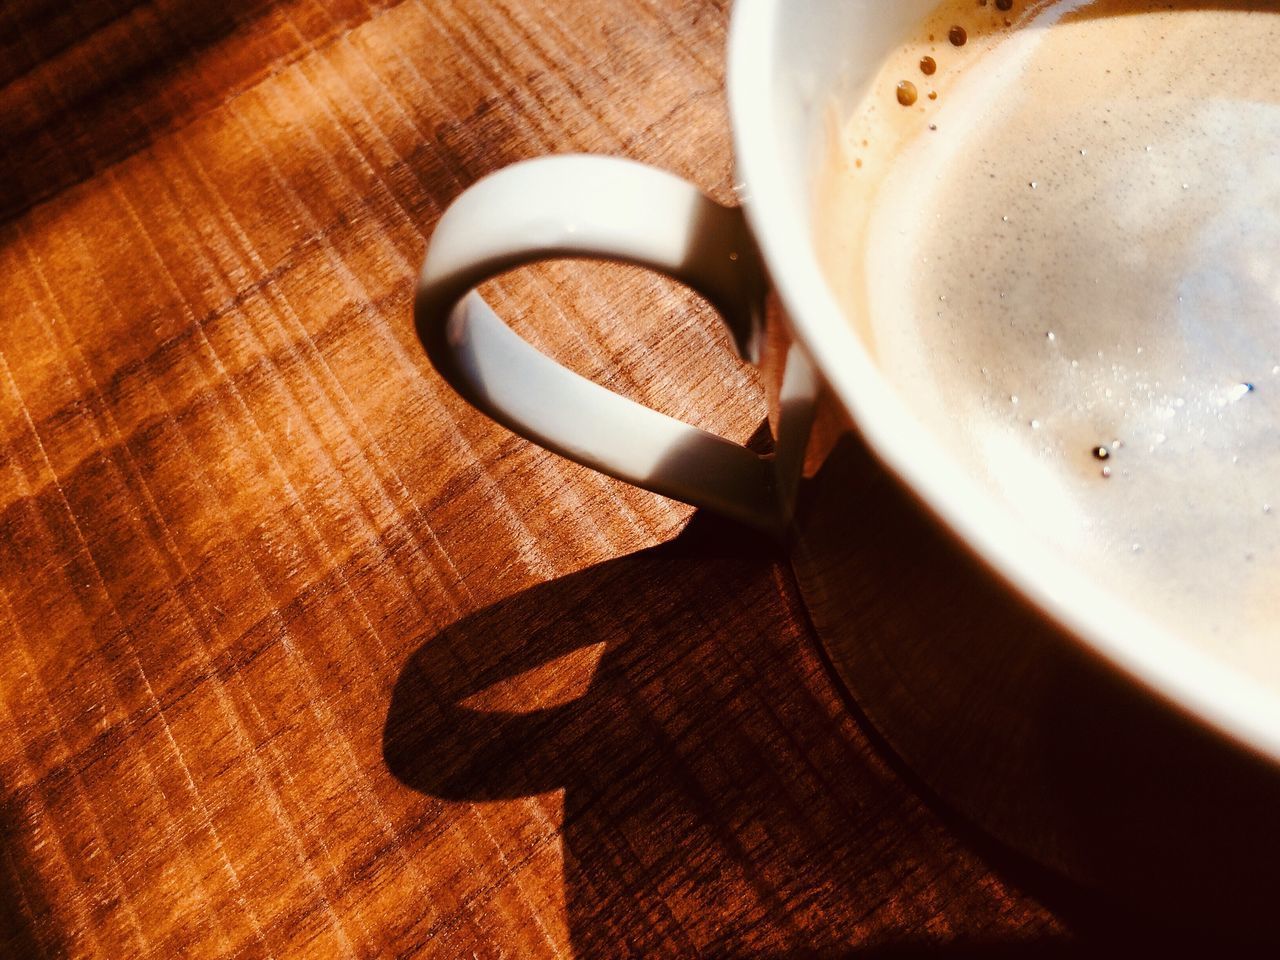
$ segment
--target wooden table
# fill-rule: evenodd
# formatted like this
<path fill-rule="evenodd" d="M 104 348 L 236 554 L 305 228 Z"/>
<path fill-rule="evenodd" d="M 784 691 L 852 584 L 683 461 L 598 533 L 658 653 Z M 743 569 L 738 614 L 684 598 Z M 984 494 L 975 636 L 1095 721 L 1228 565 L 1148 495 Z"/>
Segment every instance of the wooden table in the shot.
<path fill-rule="evenodd" d="M 1113 918 L 989 846 L 920 792 L 874 742 L 834 686 L 779 558 L 745 533 L 539 452 L 471 411 L 431 372 L 411 332 L 409 292 L 427 237 L 444 206 L 471 181 L 511 161 L 555 151 L 601 151 L 656 163 L 731 198 L 730 145 L 722 92 L 725 0 L 385 0 L 143 0 L 14 0 L 0 7 L 0 628 L 1 938 L 9 956 L 315 956 L 908 955 L 917 950 L 1039 955 L 1117 935 Z M 486 291 L 546 351 L 624 394 L 741 440 L 755 433 L 764 413 L 754 374 L 733 362 L 709 312 L 669 284 L 628 268 L 560 264 L 518 273 Z"/>

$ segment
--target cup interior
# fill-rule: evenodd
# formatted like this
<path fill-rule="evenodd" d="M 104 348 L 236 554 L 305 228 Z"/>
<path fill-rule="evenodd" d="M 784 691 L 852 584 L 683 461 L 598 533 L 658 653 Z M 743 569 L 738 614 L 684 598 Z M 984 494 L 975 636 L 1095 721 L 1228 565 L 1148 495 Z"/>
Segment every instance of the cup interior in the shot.
<path fill-rule="evenodd" d="M 1154 618 L 1087 559 L 1099 544 L 1086 541 L 1078 552 L 1063 551 L 1027 517 L 1060 520 L 1046 505 L 1011 494 L 1009 477 L 992 477 L 973 467 L 987 455 L 977 442 L 925 417 L 904 398 L 861 342 L 824 270 L 817 246 L 814 213 L 821 201 L 821 172 L 829 156 L 833 132 L 862 97 L 889 55 L 936 6 L 935 0 L 909 0 L 891 4 L 870 0 L 737 0 L 730 50 L 730 99 L 744 203 L 796 336 L 861 434 L 886 466 L 918 494 L 928 509 L 970 545 L 997 573 L 1072 633 L 1155 688 L 1272 755 L 1280 756 L 1280 705 L 1269 686 Z M 1103 511 L 1117 512 L 1116 505 L 1086 503 L 1078 527 L 1090 532 Z M 1038 462 L 1029 443 L 1004 451 L 1010 463 Z M 982 373 L 975 364 L 973 390 Z M 1255 523 L 1264 517 L 1260 500 Z"/>

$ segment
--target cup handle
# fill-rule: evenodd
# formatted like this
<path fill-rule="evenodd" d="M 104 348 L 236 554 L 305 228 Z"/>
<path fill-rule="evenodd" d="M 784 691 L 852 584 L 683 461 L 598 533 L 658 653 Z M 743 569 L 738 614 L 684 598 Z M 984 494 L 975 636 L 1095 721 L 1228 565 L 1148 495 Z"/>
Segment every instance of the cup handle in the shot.
<path fill-rule="evenodd" d="M 634 162 L 599 156 L 564 155 L 517 163 L 485 178 L 464 192 L 447 210 L 433 233 L 417 286 L 414 309 L 417 334 L 437 371 L 470 403 L 514 432 L 563 456 L 640 487 L 775 532 L 780 524 L 772 463 L 744 447 L 626 399 L 562 367 L 513 332 L 474 291 L 477 286 L 500 273 L 533 262 L 564 257 L 618 260 L 650 268 L 682 282 L 706 298 L 725 319 L 744 358 L 755 360 L 766 289 L 765 272 L 741 211 L 717 204 L 681 178 Z"/>

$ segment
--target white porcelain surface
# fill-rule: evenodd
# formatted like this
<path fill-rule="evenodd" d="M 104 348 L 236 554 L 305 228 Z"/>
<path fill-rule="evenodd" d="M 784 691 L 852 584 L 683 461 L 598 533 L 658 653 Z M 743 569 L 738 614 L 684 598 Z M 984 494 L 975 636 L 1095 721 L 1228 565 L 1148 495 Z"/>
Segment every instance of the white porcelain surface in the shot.
<path fill-rule="evenodd" d="M 511 331 L 473 290 L 481 283 L 517 266 L 556 257 L 606 258 L 653 268 L 691 286 L 717 307 L 749 355 L 764 293 L 762 273 L 739 211 L 722 207 L 677 177 L 622 159 L 571 155 L 536 159 L 508 167 L 475 184 L 451 205 L 434 232 L 417 288 L 415 315 L 421 341 L 443 376 L 474 405 L 518 433 L 562 455 L 647 489 L 713 510 L 765 529 L 776 529 L 778 513 L 770 466 L 745 448 L 634 403 L 563 368 Z"/>

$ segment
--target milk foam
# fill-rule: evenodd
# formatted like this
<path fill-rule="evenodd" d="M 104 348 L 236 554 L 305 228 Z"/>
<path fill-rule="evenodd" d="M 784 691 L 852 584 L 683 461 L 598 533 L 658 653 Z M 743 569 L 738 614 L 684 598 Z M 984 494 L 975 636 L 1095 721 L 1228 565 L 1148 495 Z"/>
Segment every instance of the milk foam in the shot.
<path fill-rule="evenodd" d="M 825 192 L 821 231 L 829 277 L 888 378 L 966 467 L 1057 549 L 1154 618 L 1280 686 L 1280 67 L 1280 17 L 1275 4 L 1060 1 L 1002 12 L 948 3 L 891 59 L 847 127 Z M 899 106 L 892 93 L 903 78 L 917 83 L 922 96 L 910 109 Z M 966 25 L 970 41 L 957 49 L 946 42 L 948 21 Z M 926 53 L 938 60 L 937 76 L 924 76 L 917 65 Z"/>

